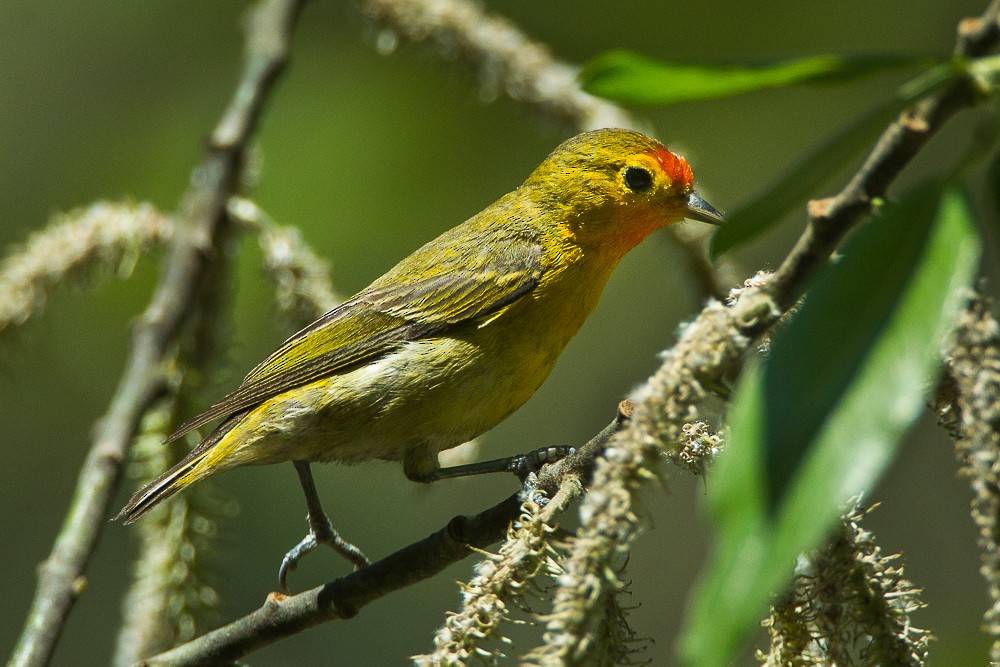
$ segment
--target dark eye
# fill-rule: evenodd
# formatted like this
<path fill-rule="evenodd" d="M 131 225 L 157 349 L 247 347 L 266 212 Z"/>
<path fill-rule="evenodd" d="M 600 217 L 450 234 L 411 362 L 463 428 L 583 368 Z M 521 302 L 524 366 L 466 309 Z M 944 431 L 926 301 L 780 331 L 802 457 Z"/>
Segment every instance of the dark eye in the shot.
<path fill-rule="evenodd" d="M 630 166 L 624 170 L 623 176 L 625 184 L 628 188 L 634 192 L 642 192 L 648 190 L 652 185 L 653 181 L 651 173 L 645 169 L 640 167 Z"/>

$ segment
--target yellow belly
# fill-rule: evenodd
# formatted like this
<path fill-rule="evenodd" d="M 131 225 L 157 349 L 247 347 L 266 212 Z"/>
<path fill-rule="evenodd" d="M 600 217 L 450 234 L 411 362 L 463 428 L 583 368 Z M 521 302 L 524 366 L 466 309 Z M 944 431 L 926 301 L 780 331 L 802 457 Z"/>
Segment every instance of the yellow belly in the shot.
<path fill-rule="evenodd" d="M 407 476 L 420 477 L 437 470 L 437 452 L 463 443 L 491 429 L 526 402 L 549 375 L 560 353 L 596 304 L 605 281 L 581 280 L 578 284 L 588 286 L 585 291 L 576 290 L 567 295 L 561 284 L 547 285 L 504 310 L 485 324 L 464 326 L 447 336 L 412 341 L 368 364 L 283 393 L 259 405 L 218 442 L 205 464 L 213 473 L 245 464 L 268 464 L 297 459 L 354 463 L 375 459 L 402 461 Z"/>

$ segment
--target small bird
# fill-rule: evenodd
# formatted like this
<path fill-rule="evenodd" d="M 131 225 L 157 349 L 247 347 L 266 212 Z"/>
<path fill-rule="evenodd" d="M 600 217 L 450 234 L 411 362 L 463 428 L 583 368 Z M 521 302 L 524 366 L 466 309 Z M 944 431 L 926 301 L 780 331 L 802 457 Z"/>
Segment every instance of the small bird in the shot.
<path fill-rule="evenodd" d="M 328 543 L 359 567 L 368 562 L 361 552 L 338 536 L 323 511 L 310 473 L 309 462 L 400 461 L 409 480 L 427 482 L 453 475 L 439 465 L 438 454 L 489 431 L 527 401 L 547 378 L 561 352 L 599 301 L 602 290 L 619 260 L 653 231 L 686 218 L 714 224 L 722 223 L 722 215 L 695 192 L 689 163 L 652 138 L 624 129 L 602 129 L 579 134 L 558 146 L 519 187 L 474 216 L 415 251 L 373 283 L 296 334 L 248 374 L 241 386 L 169 436 L 172 441 L 209 422 L 223 420 L 180 462 L 138 491 L 116 517 L 130 524 L 169 496 L 200 480 L 240 466 L 293 461 L 306 494 L 311 532 L 285 558 L 278 576 L 284 590 L 287 572 L 318 543 Z"/>

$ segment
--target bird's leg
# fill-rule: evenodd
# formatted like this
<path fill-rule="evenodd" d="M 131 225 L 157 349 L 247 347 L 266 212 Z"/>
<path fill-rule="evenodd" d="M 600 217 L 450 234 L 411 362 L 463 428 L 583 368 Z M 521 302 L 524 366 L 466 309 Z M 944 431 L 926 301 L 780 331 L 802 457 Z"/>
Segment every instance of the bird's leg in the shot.
<path fill-rule="evenodd" d="M 515 474 L 523 483 L 530 473 L 539 471 L 543 465 L 557 461 L 574 452 L 575 448 L 568 446 L 549 446 L 521 454 L 492 460 L 448 467 L 439 469 L 430 475 L 426 481 L 432 481 L 449 478 L 501 472 L 509 472 Z"/>
<path fill-rule="evenodd" d="M 306 499 L 308 511 L 309 533 L 285 555 L 279 570 L 279 582 L 282 591 L 288 592 L 286 580 L 289 572 L 295 569 L 299 560 L 314 549 L 321 543 L 327 544 L 349 561 L 358 569 L 368 565 L 370 561 L 356 546 L 345 541 L 334 528 L 325 513 L 318 495 L 308 461 L 297 460 L 293 462 L 299 477 Z"/>

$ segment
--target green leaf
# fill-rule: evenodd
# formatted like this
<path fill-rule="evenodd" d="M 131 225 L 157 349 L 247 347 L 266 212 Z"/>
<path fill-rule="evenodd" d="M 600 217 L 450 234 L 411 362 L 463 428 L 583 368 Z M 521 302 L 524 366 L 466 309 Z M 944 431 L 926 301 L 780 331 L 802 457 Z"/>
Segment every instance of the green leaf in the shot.
<path fill-rule="evenodd" d="M 902 86 L 892 99 L 864 115 L 818 145 L 801 158 L 778 180 L 747 204 L 728 215 L 726 221 L 713 236 L 710 245 L 710 256 L 715 259 L 730 250 L 762 234 L 777 224 L 786 213 L 802 205 L 813 192 L 854 157 L 869 147 L 889 123 L 905 108 L 926 94 L 954 80 L 967 71 L 961 62 L 949 62 L 930 69 Z"/>
<path fill-rule="evenodd" d="M 804 83 L 822 83 L 848 80 L 882 70 L 916 64 L 924 59 L 897 55 L 879 56 L 855 56 L 840 54 L 807 56 L 759 66 L 687 64 L 662 61 L 625 50 L 617 50 L 600 55 L 583 66 L 580 76 L 582 87 L 592 94 L 626 104 L 649 106 L 666 106 L 686 102 L 726 97 L 768 88 L 782 87 Z"/>
<path fill-rule="evenodd" d="M 998 249 L 1000 245 L 1000 152 L 998 152 L 991 161 L 986 172 L 987 184 L 987 191 L 990 197 L 992 205 L 989 209 L 983 231 L 988 246 L 991 250 L 994 261 L 1000 260 L 1000 253 Z"/>
<path fill-rule="evenodd" d="M 689 663 L 709 667 L 731 664 L 742 641 L 758 626 L 770 599 L 789 582 L 797 555 L 822 545 L 849 498 L 871 490 L 896 450 L 899 439 L 923 409 L 923 399 L 939 363 L 939 346 L 961 307 L 961 291 L 972 282 L 981 248 L 966 200 L 956 188 L 922 187 L 898 205 L 892 205 L 857 233 L 846 246 L 842 260 L 824 270 L 801 309 L 774 341 L 770 358 L 748 367 L 734 396 L 730 414 L 728 446 L 709 479 L 709 501 L 719 529 L 716 550 L 695 592 L 682 639 L 682 652 Z"/>

